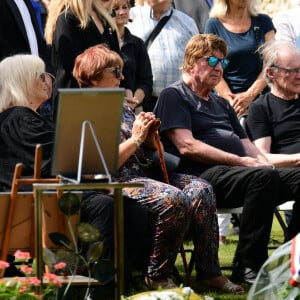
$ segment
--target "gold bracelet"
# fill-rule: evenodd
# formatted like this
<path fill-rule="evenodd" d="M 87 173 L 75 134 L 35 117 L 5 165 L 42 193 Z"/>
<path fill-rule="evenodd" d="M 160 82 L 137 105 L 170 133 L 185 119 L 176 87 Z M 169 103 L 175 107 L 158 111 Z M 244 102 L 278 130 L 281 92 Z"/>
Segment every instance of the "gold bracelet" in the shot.
<path fill-rule="evenodd" d="M 140 144 L 137 139 L 133 138 L 131 138 L 132 143 L 137 146 L 136 147 L 138 150 L 140 148 Z"/>

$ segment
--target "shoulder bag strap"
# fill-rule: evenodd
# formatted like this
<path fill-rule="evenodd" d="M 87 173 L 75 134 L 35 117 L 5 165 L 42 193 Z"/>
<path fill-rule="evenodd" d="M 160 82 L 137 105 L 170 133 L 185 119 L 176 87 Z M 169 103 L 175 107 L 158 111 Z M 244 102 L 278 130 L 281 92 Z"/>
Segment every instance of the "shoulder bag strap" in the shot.
<path fill-rule="evenodd" d="M 151 33 L 145 42 L 147 49 L 148 50 L 156 37 L 160 32 L 161 30 L 168 21 L 172 15 L 173 14 L 173 10 L 172 9 L 170 15 L 162 17 Z"/>

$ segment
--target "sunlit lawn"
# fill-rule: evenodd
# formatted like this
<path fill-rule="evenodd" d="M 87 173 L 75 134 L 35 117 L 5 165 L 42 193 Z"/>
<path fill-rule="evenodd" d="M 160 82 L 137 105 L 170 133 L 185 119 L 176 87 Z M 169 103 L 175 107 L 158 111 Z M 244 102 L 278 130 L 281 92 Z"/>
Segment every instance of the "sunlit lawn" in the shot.
<path fill-rule="evenodd" d="M 239 300 L 243 300 L 247 298 L 247 293 L 240 295 L 235 295 L 223 293 L 215 290 L 209 289 L 197 283 L 195 270 L 193 270 L 192 275 L 192 287 L 194 291 L 203 296 L 207 295 L 215 299 L 230 300 L 228 299 Z M 237 244 L 238 236 L 228 235 L 226 245 L 220 246 L 219 252 L 220 262 L 222 267 L 227 267 L 231 265 L 235 249 Z M 270 242 L 270 246 L 276 246 L 280 245 L 283 241 L 283 233 L 278 223 L 276 218 L 274 218 Z M 176 266 L 181 276 L 184 281 L 184 285 L 186 285 L 186 280 L 182 260 L 180 255 L 177 257 Z M 231 273 L 231 269 L 224 269 L 223 272 L 224 275 L 230 278 Z M 184 248 L 193 248 L 192 243 L 186 243 Z M 245 290 L 248 291 L 250 286 L 244 285 Z M 187 256 L 188 260 L 190 255 L 188 252 Z M 271 255 L 272 250 L 269 250 Z"/>

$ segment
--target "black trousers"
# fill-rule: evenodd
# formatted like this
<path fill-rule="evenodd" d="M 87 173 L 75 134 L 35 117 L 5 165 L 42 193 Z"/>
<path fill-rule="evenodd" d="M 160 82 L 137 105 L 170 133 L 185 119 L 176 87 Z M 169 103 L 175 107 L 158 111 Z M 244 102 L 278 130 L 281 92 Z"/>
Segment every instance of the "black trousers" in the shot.
<path fill-rule="evenodd" d="M 124 234 L 125 270 L 125 279 L 128 280 L 132 270 L 141 269 L 149 264 L 148 263 L 147 259 L 149 255 L 151 236 L 148 224 L 148 214 L 146 210 L 139 205 L 137 201 L 124 197 Z M 103 249 L 102 258 L 108 259 L 112 261 L 114 260 L 114 210 L 114 197 L 97 192 L 92 192 L 90 193 L 85 193 L 81 209 L 81 221 L 89 223 L 96 227 L 100 231 L 103 244 Z"/>
<path fill-rule="evenodd" d="M 213 167 L 200 174 L 200 176 L 210 182 L 216 195 L 217 203 L 217 207 L 228 208 L 243 206 L 243 211 L 241 219 L 239 240 L 238 245 L 236 250 L 235 261 L 238 265 L 251 268 L 258 271 L 268 256 L 267 248 L 269 240 L 272 225 L 274 208 L 279 204 L 294 199 L 296 202 L 294 209 L 299 211 L 300 193 L 300 168 L 281 168 L 274 170 L 267 168 L 259 168 L 223 166 L 222 165 Z M 297 213 L 295 213 L 291 221 L 290 232 L 290 237 L 300 231 L 300 218 L 297 218 Z"/>

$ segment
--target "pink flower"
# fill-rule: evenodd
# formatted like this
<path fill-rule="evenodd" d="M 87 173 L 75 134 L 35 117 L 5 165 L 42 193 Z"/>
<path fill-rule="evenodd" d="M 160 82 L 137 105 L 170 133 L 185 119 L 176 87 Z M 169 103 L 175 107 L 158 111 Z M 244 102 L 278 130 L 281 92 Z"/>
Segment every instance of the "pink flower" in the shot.
<path fill-rule="evenodd" d="M 57 286 L 61 287 L 62 285 L 62 284 L 57 275 L 50 273 L 44 273 L 44 278 L 47 283 L 47 280 L 49 284 L 57 285 Z"/>
<path fill-rule="evenodd" d="M 64 269 L 66 267 L 66 263 L 64 262 L 60 262 L 54 265 L 54 269 L 57 270 Z"/>
<path fill-rule="evenodd" d="M 5 261 L 0 260 L 0 268 L 5 268 L 9 267 L 9 263 L 8 263 Z"/>
<path fill-rule="evenodd" d="M 27 290 L 27 289 L 26 285 L 24 285 L 20 287 L 19 292 L 22 294 L 26 292 Z"/>
<path fill-rule="evenodd" d="M 16 259 L 21 260 L 26 260 L 30 259 L 30 253 L 28 252 L 23 252 L 19 250 L 17 250 L 14 255 Z"/>
<path fill-rule="evenodd" d="M 27 280 L 27 284 L 30 285 L 36 286 L 40 286 L 41 282 L 37 277 L 29 277 Z"/>
<path fill-rule="evenodd" d="M 21 269 L 21 271 L 27 275 L 31 275 L 33 271 L 32 267 L 30 267 L 26 265 L 22 265 L 20 269 Z"/>

